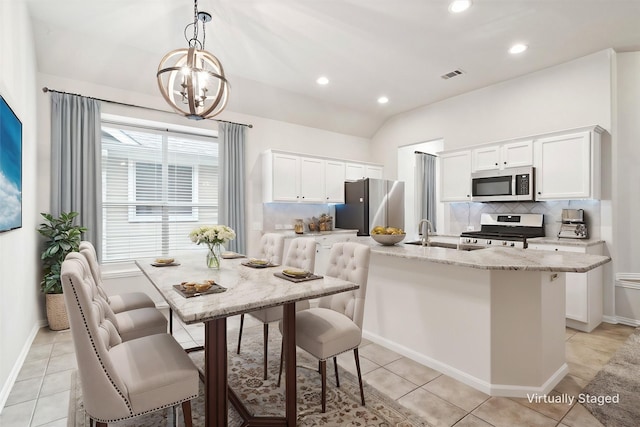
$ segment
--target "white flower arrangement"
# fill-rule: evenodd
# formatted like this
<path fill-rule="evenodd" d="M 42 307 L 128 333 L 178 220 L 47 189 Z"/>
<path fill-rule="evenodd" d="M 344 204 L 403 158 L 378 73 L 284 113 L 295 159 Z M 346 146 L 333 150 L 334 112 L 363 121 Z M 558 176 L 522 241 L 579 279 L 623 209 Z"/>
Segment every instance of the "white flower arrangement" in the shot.
<path fill-rule="evenodd" d="M 197 244 L 205 243 L 210 249 L 217 244 L 223 244 L 231 240 L 235 239 L 236 235 L 235 231 L 226 225 L 204 225 L 192 230 L 189 235 L 191 241 Z"/>

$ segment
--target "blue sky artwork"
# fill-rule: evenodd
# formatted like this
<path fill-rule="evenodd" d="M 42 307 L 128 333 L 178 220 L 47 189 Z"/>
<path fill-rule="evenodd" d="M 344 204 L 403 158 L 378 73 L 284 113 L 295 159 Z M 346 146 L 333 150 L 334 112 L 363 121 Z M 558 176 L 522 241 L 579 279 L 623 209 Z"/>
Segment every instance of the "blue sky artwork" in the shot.
<path fill-rule="evenodd" d="M 4 99 L 0 96 L 0 232 L 22 227 L 22 127 L 21 123 Z"/>

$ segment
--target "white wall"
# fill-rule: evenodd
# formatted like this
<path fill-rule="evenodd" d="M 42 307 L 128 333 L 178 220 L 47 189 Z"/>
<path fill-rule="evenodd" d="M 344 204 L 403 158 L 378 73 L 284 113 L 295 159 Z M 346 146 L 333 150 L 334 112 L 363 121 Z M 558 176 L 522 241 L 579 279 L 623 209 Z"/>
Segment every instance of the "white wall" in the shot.
<path fill-rule="evenodd" d="M 444 138 L 444 149 L 447 150 L 597 124 L 612 134 L 612 88 L 615 82 L 612 70 L 615 64 L 615 51 L 605 50 L 582 58 L 416 109 L 394 117 L 385 123 L 372 139 L 373 161 L 384 164 L 387 177 L 393 179 L 396 175 L 397 147 L 417 142 Z M 604 199 L 601 203 L 600 236 L 607 241 L 607 247 L 613 251 L 613 240 L 609 231 L 612 219 L 610 193 L 604 185 Z M 605 315 L 614 316 L 613 268 L 609 264 L 605 269 Z M 603 167 L 603 183 L 609 183 L 612 172 L 611 165 L 606 163 Z M 445 216 L 445 232 L 450 228 Z M 605 143 L 609 145 L 611 138 L 605 138 Z M 637 116 L 639 109 L 630 111 Z M 445 215 L 451 210 L 445 208 Z"/>
<path fill-rule="evenodd" d="M 640 123 L 638 119 L 640 112 L 640 52 L 617 53 L 617 125 L 615 131 L 616 143 L 613 148 L 614 173 L 613 177 L 614 185 L 614 218 L 613 223 L 615 246 L 615 261 L 617 271 L 631 273 L 640 273 L 640 229 L 638 222 L 640 215 L 640 193 L 637 188 L 640 181 Z"/>
<path fill-rule="evenodd" d="M 37 181 L 36 124 L 38 120 L 36 113 L 35 75 L 36 71 L 35 54 L 31 33 L 31 24 L 24 1 L 0 1 L 0 93 L 7 101 L 22 122 L 23 129 L 22 168 L 22 228 L 0 234 L 0 411 L 2 409 L 32 341 L 40 325 L 42 298 L 39 291 L 39 246 L 40 240 L 36 228 L 40 221 L 36 205 Z"/>
<path fill-rule="evenodd" d="M 232 112 L 227 110 L 216 118 L 254 125 L 252 129 L 247 129 L 246 165 L 247 171 L 247 228 L 250 232 L 247 240 L 250 254 L 259 240 L 263 223 L 262 210 L 261 153 L 269 148 L 362 161 L 370 161 L 370 140 L 363 138 Z M 46 86 L 52 89 L 164 110 L 170 109 L 159 94 L 155 97 L 129 92 L 85 82 L 66 79 L 51 75 L 39 74 L 39 87 Z M 48 210 L 49 202 L 48 195 L 50 167 L 50 127 L 50 118 L 49 96 L 41 93 L 38 97 L 38 106 L 41 118 L 38 129 L 38 136 L 40 157 L 39 166 L 41 172 L 39 176 L 41 190 L 38 209 Z M 107 113 L 175 124 L 210 129 L 217 129 L 217 122 L 208 120 L 198 121 L 189 120 L 174 113 L 167 113 L 103 103 L 102 108 L 103 113 Z"/>
<path fill-rule="evenodd" d="M 638 226 L 640 207 L 640 193 L 637 188 L 640 178 L 640 125 L 638 118 L 640 111 L 640 52 L 617 53 L 616 70 L 615 105 L 616 112 L 613 131 L 615 143 L 612 150 L 613 172 L 613 202 L 612 233 L 615 244 L 612 251 L 613 269 L 617 277 L 627 277 L 637 279 L 640 275 L 640 230 Z M 640 326 L 640 286 L 633 282 L 616 282 L 615 297 L 615 314 L 635 326 Z"/>
<path fill-rule="evenodd" d="M 458 96 L 395 116 L 386 122 L 373 138 L 374 161 L 385 165 L 385 173 L 392 179 L 396 174 L 396 147 L 408 144 L 444 138 L 445 150 L 544 133 L 571 128 L 597 124 L 611 132 L 611 75 L 610 64 L 613 51 L 605 50 L 573 61 Z"/>

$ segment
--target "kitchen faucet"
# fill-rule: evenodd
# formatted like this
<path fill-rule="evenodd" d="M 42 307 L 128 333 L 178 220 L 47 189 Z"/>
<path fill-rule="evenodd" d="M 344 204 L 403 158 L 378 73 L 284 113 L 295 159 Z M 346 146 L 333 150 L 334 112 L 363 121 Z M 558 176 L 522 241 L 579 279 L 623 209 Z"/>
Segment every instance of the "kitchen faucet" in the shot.
<path fill-rule="evenodd" d="M 429 246 L 430 242 L 429 241 L 429 231 L 433 231 L 432 224 L 429 220 L 425 219 L 421 219 L 418 225 L 418 230 L 421 235 L 421 245 L 424 246 Z M 426 222 L 426 229 L 424 233 L 423 232 L 423 224 L 425 224 Z"/>

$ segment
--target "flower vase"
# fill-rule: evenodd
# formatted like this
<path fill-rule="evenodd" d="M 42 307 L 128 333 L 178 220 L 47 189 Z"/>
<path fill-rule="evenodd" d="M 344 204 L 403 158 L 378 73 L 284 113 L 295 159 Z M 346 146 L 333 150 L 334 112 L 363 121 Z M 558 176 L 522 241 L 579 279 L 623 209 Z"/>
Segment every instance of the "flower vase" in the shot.
<path fill-rule="evenodd" d="M 208 268 L 218 269 L 220 268 L 221 250 L 221 244 L 214 244 L 209 247 L 209 251 L 208 251 L 206 260 Z"/>

